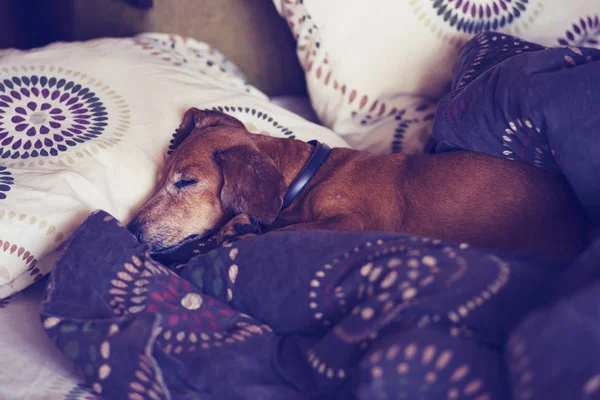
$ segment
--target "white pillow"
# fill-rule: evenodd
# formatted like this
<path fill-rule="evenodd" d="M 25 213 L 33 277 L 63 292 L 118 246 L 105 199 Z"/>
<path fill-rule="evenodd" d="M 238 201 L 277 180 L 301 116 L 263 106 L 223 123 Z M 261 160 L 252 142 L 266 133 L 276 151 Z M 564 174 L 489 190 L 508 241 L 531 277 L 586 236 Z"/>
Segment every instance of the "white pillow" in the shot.
<path fill-rule="evenodd" d="M 475 34 L 485 30 L 497 30 L 545 45 L 597 46 L 600 39 L 600 2 L 596 0 L 571 0 L 566 7 L 564 0 L 373 0 L 273 0 L 282 16 L 286 19 L 297 41 L 297 52 L 304 70 L 313 107 L 322 123 L 341 135 L 355 148 L 382 153 L 402 151 L 409 153 L 421 152 L 429 138 L 437 99 L 447 91 L 452 75 L 452 67 L 461 45 Z"/>
<path fill-rule="evenodd" d="M 33 51 L 0 51 L 0 299 L 26 287 L 49 271 L 57 255 L 54 251 L 93 209 L 103 209 L 122 220 L 127 220 L 152 189 L 156 173 L 166 157 L 171 136 L 188 107 L 220 109 L 243 121 L 251 131 L 304 140 L 316 139 L 334 146 L 346 146 L 344 141 L 327 129 L 308 122 L 270 102 L 267 97 L 246 83 L 237 69 L 218 52 L 206 45 L 190 39 L 160 34 L 145 34 L 132 39 L 103 39 L 83 43 L 57 44 Z"/>

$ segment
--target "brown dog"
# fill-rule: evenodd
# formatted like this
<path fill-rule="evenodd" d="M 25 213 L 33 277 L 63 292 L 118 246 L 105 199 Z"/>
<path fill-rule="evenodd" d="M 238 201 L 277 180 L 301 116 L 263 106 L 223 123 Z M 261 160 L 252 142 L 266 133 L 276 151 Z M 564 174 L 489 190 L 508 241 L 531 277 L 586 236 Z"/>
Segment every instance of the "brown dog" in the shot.
<path fill-rule="evenodd" d="M 192 108 L 186 112 L 177 135 L 179 144 L 161 175 L 154 195 L 142 206 L 129 225 L 129 229 L 156 251 L 178 246 L 189 238 L 222 230 L 219 236 L 223 241 L 237 222 L 257 221 L 269 230 L 315 230 L 404 232 L 505 250 L 530 251 L 559 256 L 573 255 L 582 250 L 585 234 L 584 216 L 572 191 L 562 176 L 522 163 L 465 151 L 459 151 L 435 155 L 379 155 L 337 147 L 288 208 L 281 210 L 282 200 L 287 187 L 300 172 L 314 150 L 313 146 L 304 142 L 249 133 L 240 121 L 223 113 Z"/>

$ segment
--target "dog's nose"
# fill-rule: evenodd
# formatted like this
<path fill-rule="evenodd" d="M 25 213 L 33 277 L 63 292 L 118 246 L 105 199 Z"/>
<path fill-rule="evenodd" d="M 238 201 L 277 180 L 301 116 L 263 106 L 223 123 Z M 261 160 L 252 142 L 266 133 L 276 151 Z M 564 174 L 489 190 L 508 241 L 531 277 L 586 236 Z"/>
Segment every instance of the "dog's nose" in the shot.
<path fill-rule="evenodd" d="M 144 243 L 144 234 L 142 230 L 142 225 L 138 220 L 134 219 L 127 225 L 127 229 L 133 234 L 140 243 Z"/>
<path fill-rule="evenodd" d="M 135 236 L 140 243 L 144 243 L 144 236 L 142 231 L 138 231 L 136 235 Z"/>

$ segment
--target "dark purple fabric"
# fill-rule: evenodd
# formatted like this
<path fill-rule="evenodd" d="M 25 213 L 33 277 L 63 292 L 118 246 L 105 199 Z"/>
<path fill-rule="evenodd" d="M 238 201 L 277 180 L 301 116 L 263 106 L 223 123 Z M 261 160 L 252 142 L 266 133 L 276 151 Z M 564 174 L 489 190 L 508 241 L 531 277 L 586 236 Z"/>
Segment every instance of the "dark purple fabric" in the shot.
<path fill-rule="evenodd" d="M 548 399 L 600 399 L 600 249 L 600 237 L 565 274 L 562 295 L 554 304 L 534 313 L 523 321 L 511 334 L 506 357 L 510 373 L 511 384 L 515 398 Z"/>
<path fill-rule="evenodd" d="M 465 45 L 459 59 L 452 92 L 439 101 L 433 132 L 434 139 L 438 141 L 435 151 L 441 152 L 459 149 L 467 149 L 509 159 L 520 160 L 542 168 L 563 172 L 594 222 L 600 222 L 600 111 L 600 50 L 587 48 L 547 48 L 507 35 L 495 33 L 479 34 Z"/>
<path fill-rule="evenodd" d="M 154 1 L 152 0 L 125 0 L 127 3 L 139 9 L 145 10 L 149 10 L 153 7 Z"/>
<path fill-rule="evenodd" d="M 106 398 L 166 398 L 168 392 L 172 399 L 361 399 L 384 398 L 444 398 L 447 394 L 471 397 L 507 399 L 509 389 L 502 348 L 512 328 L 530 311 L 546 304 L 565 266 L 531 257 L 496 255 L 464 245 L 396 234 L 316 232 L 272 232 L 197 256 L 187 264 L 170 270 L 155 262 L 123 225 L 102 211 L 91 216 L 74 235 L 51 277 L 42 311 L 42 320 L 56 346 L 81 367 L 89 386 Z"/>
<path fill-rule="evenodd" d="M 458 64 L 452 92 L 443 98 L 438 105 L 433 135 L 437 141 L 436 152 L 467 149 L 509 159 L 526 162 L 541 168 L 563 172 L 594 223 L 600 222 L 600 78 L 600 50 L 585 48 L 547 48 L 506 35 L 488 33 L 479 35 L 464 46 Z M 600 238 L 561 278 L 562 284 L 557 292 L 560 296 L 550 305 L 526 318 L 512 333 L 506 357 L 514 399 L 600 399 L 600 309 L 597 304 L 600 297 Z"/>

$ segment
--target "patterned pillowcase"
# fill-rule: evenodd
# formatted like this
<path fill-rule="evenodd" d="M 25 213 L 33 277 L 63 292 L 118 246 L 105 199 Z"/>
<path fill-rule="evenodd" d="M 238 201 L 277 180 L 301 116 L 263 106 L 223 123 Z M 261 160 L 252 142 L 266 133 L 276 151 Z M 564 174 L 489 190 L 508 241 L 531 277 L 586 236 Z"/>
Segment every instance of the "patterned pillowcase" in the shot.
<path fill-rule="evenodd" d="M 167 155 L 171 137 L 184 112 L 191 106 L 221 110 L 243 121 L 250 131 L 305 140 L 317 139 L 335 146 L 346 146 L 345 142 L 327 129 L 310 123 L 272 104 L 265 95 L 246 83 L 238 69 L 221 54 L 207 45 L 190 39 L 162 34 L 146 34 L 130 39 L 103 39 L 83 43 L 55 44 L 42 49 L 25 52 L 9 50 L 0 53 L 0 299 L 26 287 L 50 271 L 59 252 L 54 252 L 85 217 L 94 209 L 104 209 L 123 220 L 141 203 L 153 187 L 156 172 Z"/>
<path fill-rule="evenodd" d="M 367 1 L 359 0 L 273 0 L 280 13 L 287 21 L 297 41 L 297 53 L 304 69 L 313 106 L 322 122 L 344 137 L 355 148 L 381 153 L 400 152 L 412 153 L 423 151 L 430 137 L 437 100 L 447 91 L 452 75 L 452 68 L 462 44 L 478 33 L 485 31 L 499 31 L 547 46 L 584 46 L 599 47 L 600 35 L 600 6 L 597 0 L 572 0 L 566 9 L 562 0 L 409 0 L 405 1 L 387 0 Z"/>

